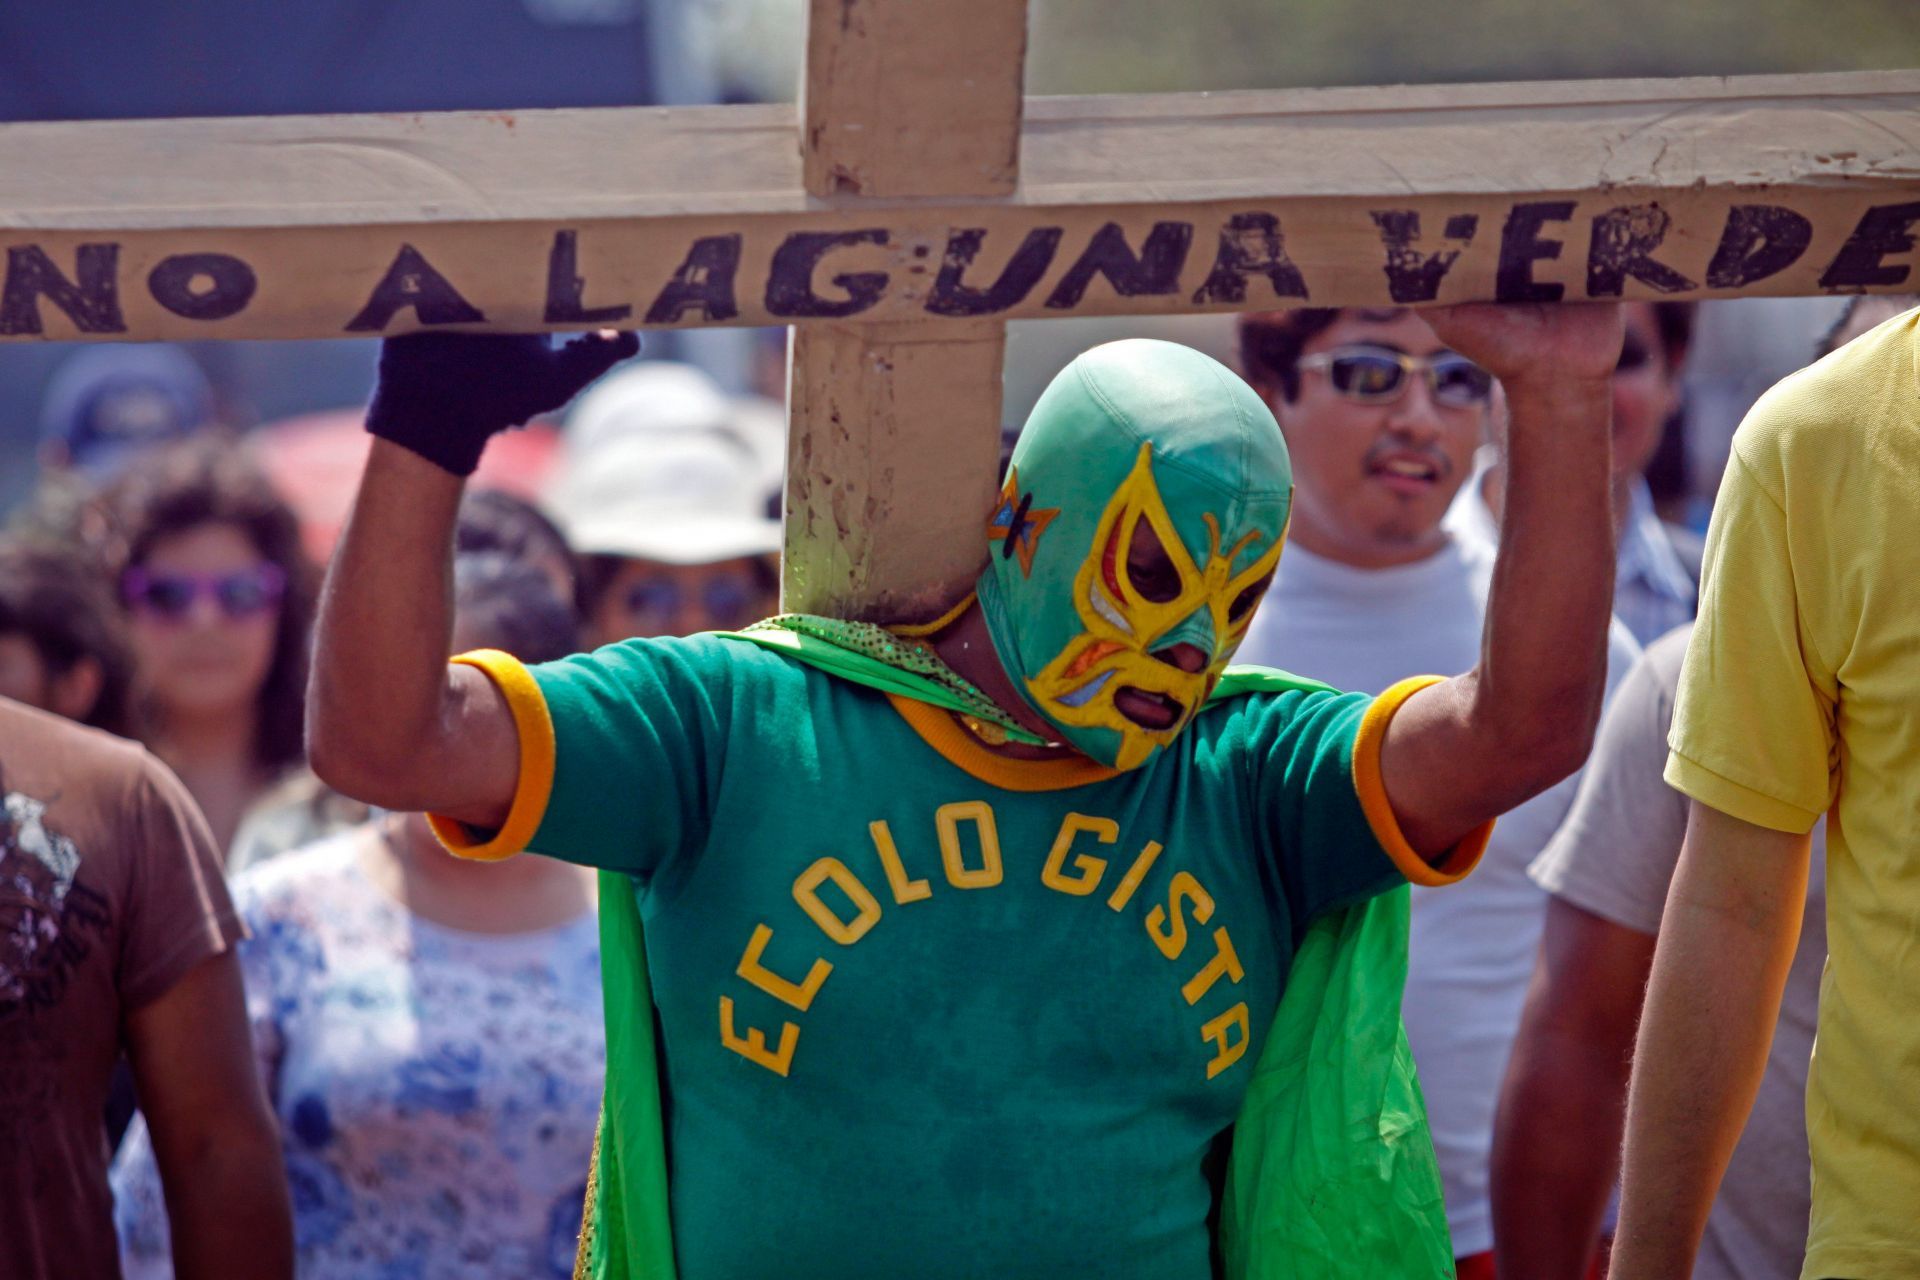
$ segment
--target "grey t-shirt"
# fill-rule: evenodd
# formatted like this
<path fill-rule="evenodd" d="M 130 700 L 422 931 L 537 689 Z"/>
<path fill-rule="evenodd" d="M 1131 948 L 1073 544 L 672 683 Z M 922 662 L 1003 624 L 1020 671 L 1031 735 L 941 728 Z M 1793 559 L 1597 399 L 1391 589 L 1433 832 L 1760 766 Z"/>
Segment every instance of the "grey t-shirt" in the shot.
<path fill-rule="evenodd" d="M 1692 624 L 1667 634 L 1650 645 L 1614 695 L 1569 816 L 1529 870 L 1536 882 L 1560 899 L 1620 926 L 1656 935 L 1685 830 L 1688 798 L 1666 786 L 1662 777 L 1678 679 Z M 1805 1110 L 1806 1077 L 1814 1038 L 1821 973 L 1826 956 L 1823 823 L 1814 833 L 1814 859 L 1798 951 L 1791 967 L 1765 1073 L 1744 1134 L 1731 1160 L 1707 1225 L 1694 1274 L 1696 1280 L 1795 1280 L 1800 1272 L 1806 1241 L 1810 1195 Z"/>

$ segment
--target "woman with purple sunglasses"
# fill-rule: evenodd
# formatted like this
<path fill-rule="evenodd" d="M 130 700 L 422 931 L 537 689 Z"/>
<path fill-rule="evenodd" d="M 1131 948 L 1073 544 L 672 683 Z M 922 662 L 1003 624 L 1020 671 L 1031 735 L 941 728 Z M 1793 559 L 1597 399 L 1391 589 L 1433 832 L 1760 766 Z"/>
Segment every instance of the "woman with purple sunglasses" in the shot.
<path fill-rule="evenodd" d="M 123 479 L 110 496 L 124 551 L 117 587 L 128 614 L 139 670 L 139 732 L 146 744 L 177 772 L 207 816 L 222 852 L 228 849 L 244 815 L 276 782 L 301 765 L 306 652 L 313 605 L 313 571 L 301 554 L 296 517 L 253 464 L 229 443 L 191 442 L 158 454 Z"/>

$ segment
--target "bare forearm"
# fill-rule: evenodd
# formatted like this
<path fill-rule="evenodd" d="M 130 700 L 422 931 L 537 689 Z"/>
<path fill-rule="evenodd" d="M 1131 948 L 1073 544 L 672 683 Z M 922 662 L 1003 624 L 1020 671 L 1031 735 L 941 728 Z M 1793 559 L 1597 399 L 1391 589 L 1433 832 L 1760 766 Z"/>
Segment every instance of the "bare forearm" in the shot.
<path fill-rule="evenodd" d="M 166 1191 L 174 1273 L 178 1280 L 282 1280 L 294 1274 L 294 1250 L 290 1209 L 279 1148 L 268 1128 L 259 1133 L 212 1140 L 191 1162 L 191 1176 L 167 1180 Z"/>
<path fill-rule="evenodd" d="M 292 1273 L 291 1221 L 282 1156 L 272 1115 L 250 1045 L 238 958 L 230 951 L 205 960 L 158 997 L 128 1014 L 127 1048 L 147 1121 L 168 1210 L 176 1275 L 190 1280 L 223 1276 L 284 1277 Z"/>
<path fill-rule="evenodd" d="M 451 628 L 451 537 L 462 488 L 461 480 L 403 448 L 375 439 L 352 513 L 333 559 L 322 596 L 308 706 L 310 748 L 314 766 L 328 782 L 363 799 L 392 808 L 410 808 L 411 796 L 380 792 L 384 780 L 403 778 L 402 766 L 442 721 L 448 690 L 447 660 Z"/>
<path fill-rule="evenodd" d="M 1517 1044 L 1499 1104 L 1492 1151 L 1492 1207 L 1499 1274 L 1550 1280 L 1577 1280 L 1586 1275 L 1616 1173 L 1623 1126 L 1630 1042 L 1608 1047 L 1565 1032 L 1531 1033 L 1524 1023 L 1520 1039 L 1533 1047 L 1524 1053 Z"/>
<path fill-rule="evenodd" d="M 1610 496 L 1611 391 L 1604 382 L 1566 382 L 1509 388 L 1512 415 L 1499 555 L 1494 568 L 1476 687 L 1476 715 L 1497 747 L 1522 755 L 1546 753 L 1541 767 L 1557 777 L 1522 780 L 1536 789 L 1577 768 L 1589 747 L 1603 698 L 1615 559 Z"/>
<path fill-rule="evenodd" d="M 1786 977 L 1798 939 L 1807 870 L 1807 839 L 1752 828 L 1695 804 L 1687 843 L 1667 906 L 1647 994 L 1629 1096 L 1621 1218 L 1612 1272 L 1623 1280 L 1688 1275 L 1709 1210 L 1762 1078 Z M 1729 826 L 1757 834 L 1752 840 L 1728 837 Z"/>
<path fill-rule="evenodd" d="M 1586 1275 L 1609 1193 L 1617 1175 L 1632 1043 L 1655 939 L 1600 917 L 1556 896 L 1548 900 L 1540 953 L 1509 1062 L 1496 1117 L 1493 1148 L 1492 1202 L 1498 1269 L 1502 1275 L 1574 1280 Z"/>
<path fill-rule="evenodd" d="M 1514 389 L 1506 514 L 1483 632 L 1481 660 L 1474 671 L 1416 694 L 1390 725 L 1382 758 L 1396 815 L 1411 846 L 1429 857 L 1447 850 L 1470 831 L 1543 790 L 1578 768 L 1590 747 L 1604 692 L 1613 567 L 1609 482 L 1610 391 L 1592 380 Z"/>

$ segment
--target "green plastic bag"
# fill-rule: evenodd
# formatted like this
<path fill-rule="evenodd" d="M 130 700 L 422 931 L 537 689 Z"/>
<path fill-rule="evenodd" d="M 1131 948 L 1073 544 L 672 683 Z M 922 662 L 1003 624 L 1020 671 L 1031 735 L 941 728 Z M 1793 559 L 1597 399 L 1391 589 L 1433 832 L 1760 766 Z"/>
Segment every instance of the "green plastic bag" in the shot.
<path fill-rule="evenodd" d="M 1400 1009 L 1406 966 L 1409 890 L 1404 888 L 1316 920 L 1297 950 L 1276 1017 L 1239 1115 L 1221 1210 L 1221 1243 L 1227 1276 L 1263 1280 L 1321 1280 L 1333 1277 L 1452 1277 L 1454 1270 L 1438 1169 Z"/>

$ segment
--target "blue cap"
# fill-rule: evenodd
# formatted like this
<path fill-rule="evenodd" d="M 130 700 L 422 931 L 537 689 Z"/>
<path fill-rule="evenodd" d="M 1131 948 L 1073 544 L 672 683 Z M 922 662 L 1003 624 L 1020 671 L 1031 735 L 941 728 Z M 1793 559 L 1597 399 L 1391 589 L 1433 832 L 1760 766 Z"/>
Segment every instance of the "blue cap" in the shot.
<path fill-rule="evenodd" d="M 113 344 L 87 348 L 64 361 L 50 380 L 41 410 L 42 442 L 62 446 L 72 467 L 103 481 L 141 451 L 188 436 L 214 419 L 213 388 L 199 365 L 177 346 L 166 344 Z"/>

